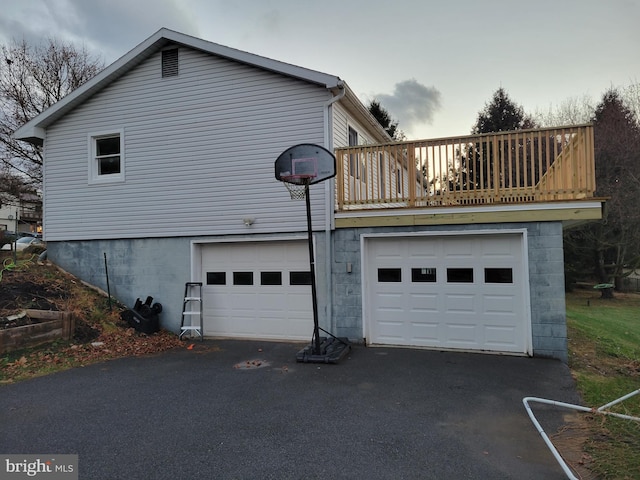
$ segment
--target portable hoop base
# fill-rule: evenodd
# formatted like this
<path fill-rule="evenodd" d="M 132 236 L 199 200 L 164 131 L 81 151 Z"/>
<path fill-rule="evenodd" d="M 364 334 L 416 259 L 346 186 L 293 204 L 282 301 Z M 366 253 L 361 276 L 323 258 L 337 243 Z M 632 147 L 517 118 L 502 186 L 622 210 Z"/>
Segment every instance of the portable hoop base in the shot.
<path fill-rule="evenodd" d="M 335 364 L 341 361 L 351 350 L 351 345 L 347 338 L 343 338 L 331 337 L 333 338 L 320 337 L 320 353 L 315 353 L 316 346 L 313 342 L 297 353 L 296 357 L 296 361 L 300 363 L 316 363 Z"/>

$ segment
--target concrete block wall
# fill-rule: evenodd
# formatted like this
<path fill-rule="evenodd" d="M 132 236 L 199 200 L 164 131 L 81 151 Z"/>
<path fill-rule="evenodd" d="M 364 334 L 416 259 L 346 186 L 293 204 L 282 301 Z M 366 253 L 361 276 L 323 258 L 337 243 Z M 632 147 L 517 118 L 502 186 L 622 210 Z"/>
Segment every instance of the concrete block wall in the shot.
<path fill-rule="evenodd" d="M 57 265 L 86 282 L 107 291 L 107 283 L 104 257 L 106 253 L 110 292 L 113 297 L 126 306 L 132 308 L 137 298 L 145 300 L 147 296 L 152 296 L 155 302 L 162 303 L 163 309 L 160 318 L 163 327 L 175 332 L 179 332 L 185 283 L 190 281 L 190 241 L 186 238 L 167 238 L 163 239 L 137 239 L 49 242 L 47 246 L 48 258 Z"/>
<path fill-rule="evenodd" d="M 345 336 L 356 342 L 363 342 L 362 294 L 363 288 L 361 277 L 361 235 L 375 233 L 395 233 L 399 234 L 426 231 L 432 232 L 475 231 L 527 229 L 532 341 L 534 356 L 555 358 L 567 363 L 566 314 L 565 310 L 562 226 L 561 222 L 535 222 L 537 223 L 433 226 L 391 227 L 338 229 L 334 232 L 333 241 L 334 252 L 332 265 L 333 309 L 332 307 L 334 330 L 340 336 Z"/>
<path fill-rule="evenodd" d="M 106 253 L 109 278 L 110 294 L 127 307 L 133 307 L 136 299 L 151 296 L 164 307 L 159 319 L 163 328 L 179 333 L 182 311 L 185 283 L 191 280 L 191 242 L 204 243 L 216 240 L 231 241 L 232 237 L 215 237 L 194 237 L 130 239 L 56 242 L 48 242 L 48 258 L 57 265 L 86 282 L 107 291 L 107 286 L 104 257 Z M 331 332 L 331 326 L 327 320 L 327 286 L 325 261 L 325 232 L 314 232 L 315 267 L 317 283 L 319 326 Z M 260 235 L 258 239 L 289 239 L 292 235 L 276 235 L 270 236 Z M 234 240 L 251 241 L 257 237 L 245 236 Z M 314 332 L 312 323 L 309 329 L 309 340 Z"/>
<path fill-rule="evenodd" d="M 530 292 L 532 328 L 532 336 L 534 356 L 556 358 L 566 363 L 568 359 L 567 345 L 564 262 L 562 224 L 558 222 L 541 222 L 533 224 L 527 224 Z"/>
<path fill-rule="evenodd" d="M 334 232 L 333 239 L 332 286 L 333 290 L 332 294 L 333 304 L 332 312 L 335 336 L 346 337 L 356 342 L 362 342 L 362 286 L 360 281 L 361 275 L 360 230 L 352 229 L 339 229 Z"/>

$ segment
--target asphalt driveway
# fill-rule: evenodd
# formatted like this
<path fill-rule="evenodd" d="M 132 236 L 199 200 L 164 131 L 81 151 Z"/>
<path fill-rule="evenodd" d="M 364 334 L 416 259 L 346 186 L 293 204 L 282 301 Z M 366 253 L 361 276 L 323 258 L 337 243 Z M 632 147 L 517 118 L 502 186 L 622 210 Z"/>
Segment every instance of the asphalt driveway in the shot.
<path fill-rule="evenodd" d="M 567 366 L 555 360 L 403 349 L 354 347 L 350 355 L 337 365 L 294 363 L 299 344 L 238 341 L 206 341 L 189 350 L 185 348 L 155 356 L 110 361 L 0 388 L 0 454 L 78 454 L 80 479 L 130 480 L 223 479 L 557 479 L 566 478 L 530 421 L 521 401 L 527 395 L 575 403 L 579 401 Z M 563 411 L 548 410 L 540 413 L 545 430 L 551 435 L 561 424 Z"/>

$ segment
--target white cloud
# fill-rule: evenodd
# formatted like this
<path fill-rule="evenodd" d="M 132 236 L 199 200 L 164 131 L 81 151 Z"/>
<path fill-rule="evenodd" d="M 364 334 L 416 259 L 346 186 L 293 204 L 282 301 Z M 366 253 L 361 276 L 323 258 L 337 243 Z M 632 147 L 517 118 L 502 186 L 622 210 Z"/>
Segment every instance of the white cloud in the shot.
<path fill-rule="evenodd" d="M 393 118 L 397 119 L 399 123 L 399 128 L 404 131 L 411 131 L 420 125 L 429 124 L 433 122 L 435 114 L 441 107 L 441 94 L 434 86 L 428 87 L 421 84 L 415 79 L 411 79 L 396 83 L 392 94 L 379 94 L 374 97 L 380 102 L 381 106 L 387 110 Z"/>

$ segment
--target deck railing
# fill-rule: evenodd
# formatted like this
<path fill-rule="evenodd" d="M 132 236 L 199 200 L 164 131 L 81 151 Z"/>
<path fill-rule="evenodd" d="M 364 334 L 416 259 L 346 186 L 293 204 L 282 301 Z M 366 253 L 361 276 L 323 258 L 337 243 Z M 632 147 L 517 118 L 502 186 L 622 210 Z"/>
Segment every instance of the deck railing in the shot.
<path fill-rule="evenodd" d="M 336 149 L 337 169 L 337 188 L 336 195 L 337 211 L 384 208 L 413 208 L 442 206 L 540 202 L 592 198 L 595 190 L 595 169 L 592 125 L 575 126 L 505 132 L 378 145 L 368 145 Z"/>

